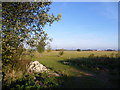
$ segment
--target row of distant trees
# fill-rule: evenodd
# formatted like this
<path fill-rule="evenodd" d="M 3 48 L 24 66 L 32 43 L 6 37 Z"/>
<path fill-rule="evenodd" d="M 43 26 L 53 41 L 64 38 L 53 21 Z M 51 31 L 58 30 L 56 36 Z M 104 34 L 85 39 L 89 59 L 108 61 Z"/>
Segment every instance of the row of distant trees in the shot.
<path fill-rule="evenodd" d="M 44 52 L 45 51 L 49 52 L 54 51 L 99 51 L 97 50 L 87 49 L 83 50 L 81 49 L 71 50 L 61 49 L 57 49 L 53 50 L 49 44 L 45 50 L 45 46 L 44 48 L 42 47 L 38 47 L 36 50 L 40 53 Z M 111 49 L 108 49 L 104 50 L 101 51 L 117 51 L 112 49 Z M 34 51 L 33 49 L 32 51 Z"/>
<path fill-rule="evenodd" d="M 97 50 L 87 49 L 85 50 L 77 49 L 77 51 L 99 51 Z M 108 49 L 104 50 L 101 51 L 117 51 L 112 49 L 111 49 Z"/>
<path fill-rule="evenodd" d="M 71 50 L 61 49 L 57 49 L 54 51 L 99 51 L 97 50 L 87 49 L 83 50 L 81 49 Z M 112 49 L 107 49 L 105 50 L 101 50 L 104 51 L 116 51 Z"/>
<path fill-rule="evenodd" d="M 77 49 L 77 51 L 99 51 L 97 50 L 87 49 L 85 50 Z M 104 50 L 101 51 L 117 51 L 112 49 L 111 49 L 108 49 Z"/>

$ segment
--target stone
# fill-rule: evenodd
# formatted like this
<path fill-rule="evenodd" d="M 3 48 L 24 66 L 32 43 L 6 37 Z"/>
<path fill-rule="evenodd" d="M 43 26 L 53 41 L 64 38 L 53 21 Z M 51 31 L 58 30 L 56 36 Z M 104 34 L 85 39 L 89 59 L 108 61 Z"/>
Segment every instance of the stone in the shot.
<path fill-rule="evenodd" d="M 27 67 L 27 71 L 30 73 L 37 72 L 39 73 L 46 72 L 49 74 L 48 77 L 57 76 L 61 76 L 59 74 L 55 73 L 55 72 L 48 69 L 43 65 L 41 64 L 37 61 L 31 61 L 28 65 Z"/>
<path fill-rule="evenodd" d="M 67 64 L 66 65 L 70 64 L 70 62 L 64 61 L 63 64 Z"/>
<path fill-rule="evenodd" d="M 47 70 L 47 68 L 43 65 L 41 64 L 37 61 L 31 61 L 28 66 L 28 67 L 27 71 L 30 72 L 46 72 Z"/>
<path fill-rule="evenodd" d="M 60 76 L 60 75 L 54 72 L 49 72 L 49 76 L 48 77 L 56 76 Z"/>

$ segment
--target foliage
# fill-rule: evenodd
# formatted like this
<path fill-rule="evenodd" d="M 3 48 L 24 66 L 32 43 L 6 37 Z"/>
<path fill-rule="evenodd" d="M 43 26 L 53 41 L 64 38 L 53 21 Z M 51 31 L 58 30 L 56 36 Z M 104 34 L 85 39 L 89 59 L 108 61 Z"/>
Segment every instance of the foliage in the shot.
<path fill-rule="evenodd" d="M 55 17 L 53 14 L 51 15 L 48 13 L 50 9 L 51 2 L 3 2 L 2 5 L 2 61 L 4 66 L 9 63 L 10 64 L 14 64 L 13 61 L 18 60 L 22 54 L 22 53 L 24 50 L 24 46 L 35 47 L 36 47 L 41 44 L 41 40 L 44 40 L 44 43 L 47 43 L 47 40 L 49 40 L 49 38 L 47 34 L 43 29 L 43 28 L 46 24 L 51 25 L 54 21 L 58 21 L 60 19 L 61 15 L 59 14 Z"/>
<path fill-rule="evenodd" d="M 94 58 L 94 54 L 91 54 L 87 57 L 91 58 Z"/>
<path fill-rule="evenodd" d="M 60 51 L 59 54 L 59 56 L 62 56 L 64 53 L 64 51 Z"/>
<path fill-rule="evenodd" d="M 82 51 L 79 49 L 77 49 L 77 51 Z"/>
<path fill-rule="evenodd" d="M 42 43 L 41 41 L 37 47 L 37 51 L 40 53 L 44 52 L 45 50 L 45 42 L 43 40 Z"/>
<path fill-rule="evenodd" d="M 7 82 L 18 79 L 20 77 L 23 75 L 24 75 L 24 72 L 25 74 L 27 70 L 26 66 L 32 61 L 28 59 L 29 60 L 25 59 L 23 60 L 22 58 L 22 60 L 18 60 L 17 63 L 16 61 L 14 65 L 16 66 L 11 66 L 13 65 L 9 64 L 6 66 L 4 66 L 4 68 L 2 70 L 4 74 L 3 75 L 3 79 L 2 77 L 3 81 L 7 81 Z"/>
<path fill-rule="evenodd" d="M 64 51 L 64 49 L 56 49 L 56 51 Z"/>
<path fill-rule="evenodd" d="M 111 53 L 110 57 L 113 58 L 114 57 L 114 53 Z"/>
<path fill-rule="evenodd" d="M 34 74 L 27 74 L 20 78 L 14 81 L 8 82 L 10 83 L 4 82 L 3 85 L 3 89 L 32 89 L 47 88 L 54 88 L 59 86 L 60 82 L 59 78 L 55 77 L 47 77 L 49 76 L 48 73 L 36 73 Z"/>
<path fill-rule="evenodd" d="M 52 50 L 51 46 L 49 44 L 47 47 L 47 51 L 46 49 L 47 52 L 51 52 Z"/>

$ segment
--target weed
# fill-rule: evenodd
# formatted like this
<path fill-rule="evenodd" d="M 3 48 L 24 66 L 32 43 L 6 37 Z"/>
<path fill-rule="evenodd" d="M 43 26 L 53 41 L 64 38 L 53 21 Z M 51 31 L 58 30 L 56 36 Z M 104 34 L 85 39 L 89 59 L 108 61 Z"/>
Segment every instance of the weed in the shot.
<path fill-rule="evenodd" d="M 60 51 L 59 54 L 59 56 L 62 56 L 64 53 L 64 51 Z"/>

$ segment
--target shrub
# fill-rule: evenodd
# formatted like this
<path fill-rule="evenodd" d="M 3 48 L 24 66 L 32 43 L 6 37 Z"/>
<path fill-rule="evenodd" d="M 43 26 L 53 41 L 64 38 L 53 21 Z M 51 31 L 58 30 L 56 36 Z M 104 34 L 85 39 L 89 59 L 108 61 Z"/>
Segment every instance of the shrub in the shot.
<path fill-rule="evenodd" d="M 110 57 L 113 58 L 114 58 L 114 53 L 111 53 Z"/>
<path fill-rule="evenodd" d="M 43 40 L 42 43 L 41 41 L 37 47 L 37 50 L 39 53 L 43 53 L 45 50 L 45 42 Z"/>
<path fill-rule="evenodd" d="M 81 51 L 81 49 L 77 49 L 77 51 Z"/>
<path fill-rule="evenodd" d="M 59 54 L 59 56 L 62 56 L 64 53 L 64 51 L 60 51 Z"/>
<path fill-rule="evenodd" d="M 13 81 L 9 83 L 4 82 L 3 85 L 3 89 L 36 89 L 45 88 L 49 88 L 58 87 L 60 85 L 60 81 L 59 83 L 60 79 L 56 77 L 48 77 L 48 73 L 35 73 L 33 74 L 27 74 L 23 76 L 23 77 L 18 79 L 15 81 Z"/>
<path fill-rule="evenodd" d="M 26 70 L 27 72 L 26 64 L 27 66 L 29 62 L 30 63 L 31 60 L 27 59 L 29 60 L 25 59 L 26 60 L 21 59 L 23 60 L 18 60 L 15 62 L 14 60 L 14 65 L 9 64 L 8 63 L 6 67 L 5 65 L 2 71 L 4 72 L 2 72 L 3 74 L 3 78 L 2 76 L 3 83 L 7 84 L 11 84 L 10 83 L 15 81 L 21 77 L 23 77 L 26 72 L 27 74 Z"/>
<path fill-rule="evenodd" d="M 49 44 L 46 51 L 49 52 L 53 51 L 52 50 L 51 46 Z"/>
<path fill-rule="evenodd" d="M 56 51 L 64 51 L 66 49 L 56 49 Z"/>
<path fill-rule="evenodd" d="M 94 58 L 94 54 L 90 54 L 89 57 L 90 58 Z"/>

